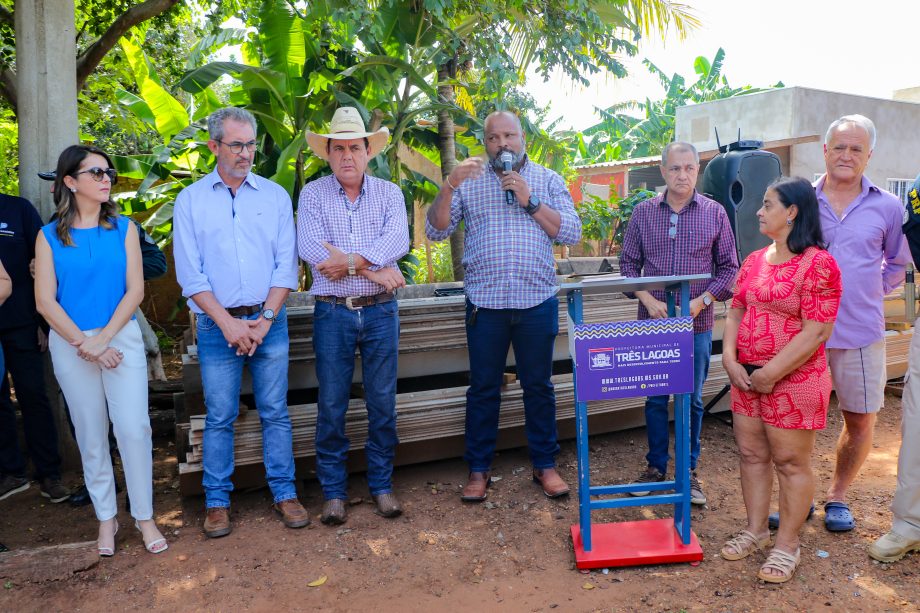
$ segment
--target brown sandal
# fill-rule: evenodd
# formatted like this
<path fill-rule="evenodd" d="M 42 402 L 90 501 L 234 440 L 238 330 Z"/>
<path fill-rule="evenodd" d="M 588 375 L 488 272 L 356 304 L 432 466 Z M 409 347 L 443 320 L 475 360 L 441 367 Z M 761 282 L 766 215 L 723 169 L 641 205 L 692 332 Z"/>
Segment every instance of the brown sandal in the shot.
<path fill-rule="evenodd" d="M 763 548 L 770 544 L 770 536 L 768 532 L 766 538 L 761 539 L 749 531 L 743 529 L 740 533 L 725 543 L 720 552 L 721 557 L 726 560 L 735 561 L 743 559 L 758 551 L 763 551 Z"/>
<path fill-rule="evenodd" d="M 800 548 L 797 548 L 794 554 L 792 554 L 773 548 L 758 573 L 758 578 L 769 583 L 785 583 L 791 579 L 800 561 Z M 782 574 L 776 575 L 763 573 L 765 569 L 772 569 L 780 572 Z"/>

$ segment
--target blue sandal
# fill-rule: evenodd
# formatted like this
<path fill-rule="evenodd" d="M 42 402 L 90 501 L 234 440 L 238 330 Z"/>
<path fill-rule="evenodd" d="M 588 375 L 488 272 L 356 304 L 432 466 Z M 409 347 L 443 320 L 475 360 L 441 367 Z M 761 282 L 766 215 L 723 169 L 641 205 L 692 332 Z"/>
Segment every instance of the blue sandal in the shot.
<path fill-rule="evenodd" d="M 779 512 L 774 512 L 776 513 L 771 513 L 768 517 L 768 523 L 769 529 L 773 530 L 777 530 L 779 527 L 780 517 Z M 815 506 L 812 502 L 806 520 L 807 521 L 811 519 L 815 511 Z"/>
<path fill-rule="evenodd" d="M 824 504 L 825 514 L 825 526 L 829 531 L 838 532 L 843 532 L 852 530 L 855 526 L 855 521 L 851 512 L 848 506 L 845 502 L 835 501 L 831 501 Z"/>

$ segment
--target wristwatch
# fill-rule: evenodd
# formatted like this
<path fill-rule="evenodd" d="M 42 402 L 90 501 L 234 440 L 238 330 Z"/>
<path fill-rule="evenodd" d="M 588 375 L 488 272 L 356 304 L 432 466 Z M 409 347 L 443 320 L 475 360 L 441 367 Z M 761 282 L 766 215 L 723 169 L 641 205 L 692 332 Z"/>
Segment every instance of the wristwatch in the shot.
<path fill-rule="evenodd" d="M 271 321 L 275 319 L 276 315 L 274 311 L 270 308 L 266 308 L 262 310 L 261 316 L 265 319 Z"/>
<path fill-rule="evenodd" d="M 711 297 L 708 293 L 704 293 L 702 296 L 702 300 L 705 307 L 709 307 L 712 303 L 713 301 Z"/>
<path fill-rule="evenodd" d="M 526 213 L 530 215 L 534 215 L 539 209 L 542 205 L 538 198 L 533 195 L 531 195 L 528 201 L 528 206 L 524 209 Z"/>
<path fill-rule="evenodd" d="M 356 276 L 355 260 L 355 256 L 353 253 L 349 253 L 347 257 L 348 273 L 349 276 Z"/>

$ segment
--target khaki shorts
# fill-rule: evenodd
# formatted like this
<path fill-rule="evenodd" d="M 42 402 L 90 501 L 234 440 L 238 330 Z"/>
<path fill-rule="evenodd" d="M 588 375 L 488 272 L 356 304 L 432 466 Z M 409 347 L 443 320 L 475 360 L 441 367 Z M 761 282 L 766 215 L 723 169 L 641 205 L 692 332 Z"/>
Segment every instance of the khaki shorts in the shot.
<path fill-rule="evenodd" d="M 877 413 L 884 404 L 884 389 L 887 381 L 886 360 L 886 343 L 884 339 L 866 347 L 851 349 L 825 349 L 840 410 L 856 413 Z"/>

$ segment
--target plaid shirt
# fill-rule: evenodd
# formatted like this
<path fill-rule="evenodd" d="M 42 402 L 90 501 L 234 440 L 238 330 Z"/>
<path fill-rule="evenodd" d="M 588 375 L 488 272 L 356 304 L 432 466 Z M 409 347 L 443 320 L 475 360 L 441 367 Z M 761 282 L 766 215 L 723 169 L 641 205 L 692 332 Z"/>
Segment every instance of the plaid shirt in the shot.
<path fill-rule="evenodd" d="M 429 239 L 436 241 L 445 240 L 463 219 L 465 226 L 465 237 L 463 263 L 465 271 L 465 289 L 468 299 L 476 306 L 492 309 L 524 309 L 539 305 L 557 292 L 556 268 L 552 248 L 554 242 L 573 244 L 580 240 L 581 226 L 570 195 L 561 177 L 556 173 L 527 159 L 518 173 L 527 181 L 533 196 L 561 214 L 561 224 L 557 237 L 550 238 L 539 224 L 517 203 L 507 205 L 498 174 L 489 166 L 479 179 L 467 179 L 453 192 L 449 225 L 444 231 L 437 230 L 426 220 L 426 233 Z"/>
<path fill-rule="evenodd" d="M 673 212 L 666 200 L 667 192 L 636 205 L 628 225 L 619 261 L 621 273 L 627 277 L 709 274 L 713 277 L 707 281 L 691 282 L 690 296 L 695 299 L 707 290 L 719 301 L 727 300 L 732 294 L 731 289 L 739 267 L 735 242 L 729 219 L 721 204 L 695 192 L 691 200 L 678 214 L 676 229 L 672 232 L 670 219 Z M 694 321 L 694 333 L 710 331 L 713 326 L 713 307 L 702 309 Z M 639 302 L 638 319 L 649 319 L 647 309 Z M 658 300 L 665 301 L 665 291 L 650 292 Z"/>
<path fill-rule="evenodd" d="M 316 266 L 330 256 L 321 243 L 325 241 L 348 253 L 357 253 L 373 264 L 370 269 L 377 270 L 384 267 L 396 268 L 398 259 L 409 252 L 408 224 L 404 197 L 398 186 L 390 182 L 366 175 L 359 196 L 353 203 L 349 201 L 342 186 L 333 174 L 311 182 L 304 186 L 299 197 L 297 221 L 297 240 L 300 257 L 311 266 L 314 279 L 309 294 L 351 297 L 375 295 L 385 291 L 384 287 L 359 275 L 346 277 L 332 282 L 316 270 Z"/>

